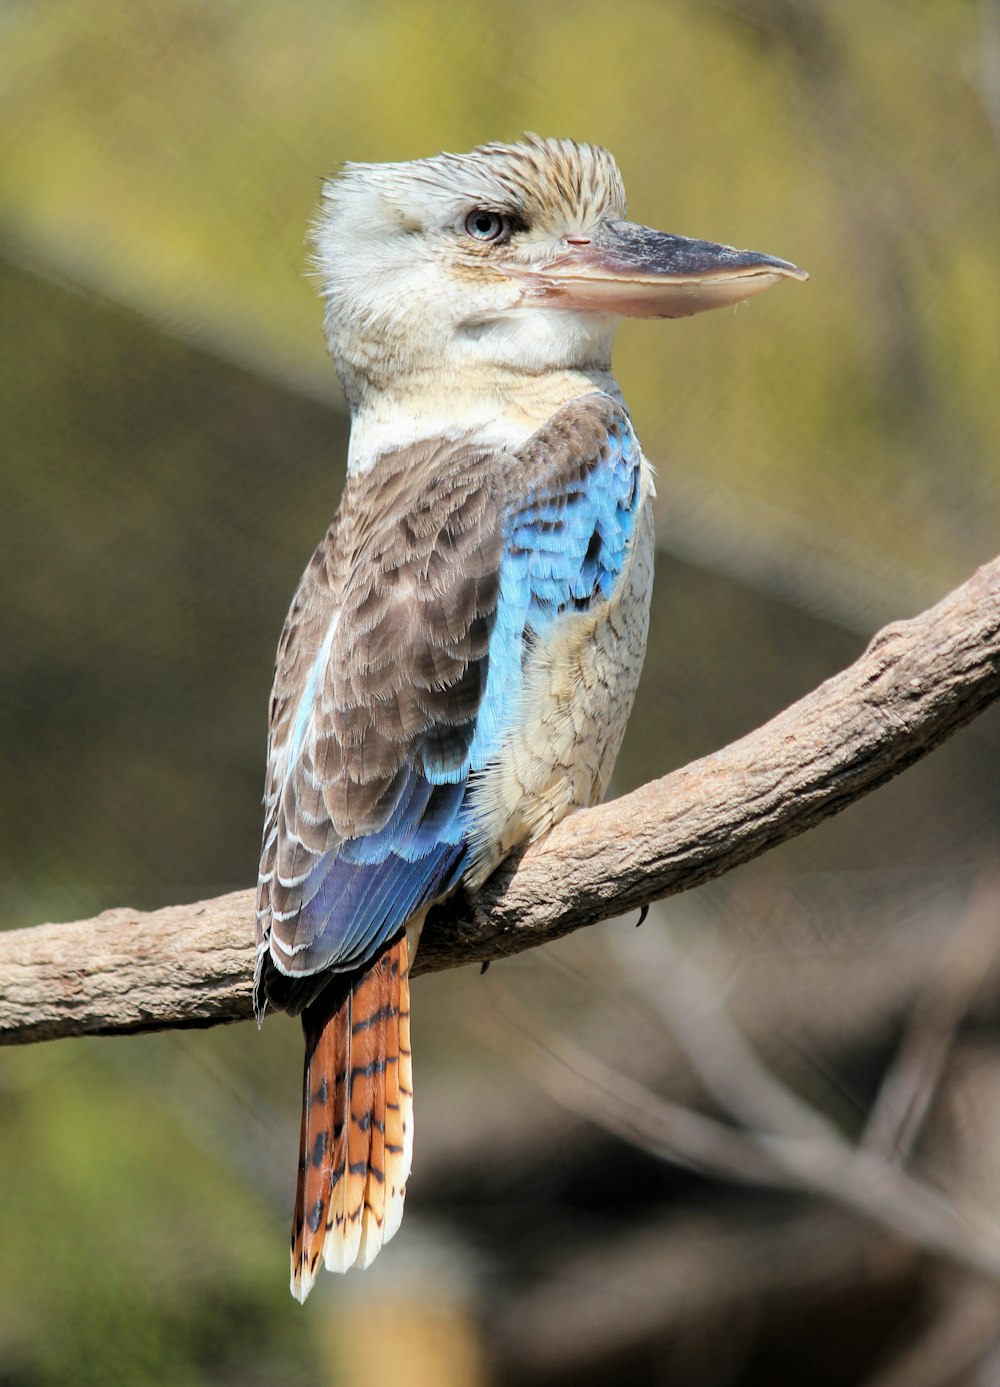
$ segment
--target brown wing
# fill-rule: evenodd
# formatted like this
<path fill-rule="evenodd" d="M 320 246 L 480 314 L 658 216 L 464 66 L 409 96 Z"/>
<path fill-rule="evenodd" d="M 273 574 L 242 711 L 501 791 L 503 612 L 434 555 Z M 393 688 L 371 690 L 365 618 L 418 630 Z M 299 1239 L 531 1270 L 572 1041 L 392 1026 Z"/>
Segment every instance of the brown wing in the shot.
<path fill-rule="evenodd" d="M 352 926 L 348 911 L 316 945 L 329 920 L 310 906 L 345 841 L 369 837 L 384 829 L 417 775 L 433 770 L 438 783 L 464 762 L 472 738 L 487 671 L 489 639 L 498 601 L 502 503 L 489 463 L 497 456 L 463 444 L 427 443 L 380 457 L 371 471 L 348 480 L 337 516 L 302 580 L 281 637 L 272 696 L 264 836 L 258 892 L 258 945 L 268 942 L 286 971 L 300 974 L 356 962 L 348 953 Z M 293 1010 L 310 999 L 300 992 Z"/>

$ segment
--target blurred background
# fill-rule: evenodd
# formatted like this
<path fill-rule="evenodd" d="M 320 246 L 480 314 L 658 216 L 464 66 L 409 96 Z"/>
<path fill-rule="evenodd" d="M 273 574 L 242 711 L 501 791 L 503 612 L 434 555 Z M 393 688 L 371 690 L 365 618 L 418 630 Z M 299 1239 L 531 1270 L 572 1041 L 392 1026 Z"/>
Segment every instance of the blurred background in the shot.
<path fill-rule="evenodd" d="M 348 424 L 324 348 L 303 238 L 324 177 L 343 160 L 407 159 L 533 130 L 607 144 L 619 159 L 637 221 L 793 258 L 813 275 L 734 312 L 622 327 L 615 366 L 659 479 L 659 563 L 647 669 L 615 781 L 618 793 L 742 735 L 858 655 L 879 624 L 922 610 L 1000 550 L 1000 13 L 996 0 L 630 0 L 608 3 L 156 0 L 9 0 L 0 13 L 0 278 L 4 331 L 0 651 L 0 891 L 6 928 L 88 916 L 113 905 L 156 907 L 250 885 L 256 873 L 267 697 L 277 636 L 298 576 L 336 507 Z M 295 1023 L 33 1046 L 0 1054 L 0 1376 L 2 1387 L 348 1383 L 358 1371 L 404 1384 L 971 1387 L 1000 1383 L 999 718 L 994 710 L 894 783 L 820 828 L 699 891 L 657 907 L 642 932 L 623 919 L 493 968 L 422 979 L 414 987 L 417 1152 L 402 1232 L 366 1275 L 322 1279 L 304 1310 L 288 1298 L 286 1245 L 296 1159 L 301 1041 Z"/>

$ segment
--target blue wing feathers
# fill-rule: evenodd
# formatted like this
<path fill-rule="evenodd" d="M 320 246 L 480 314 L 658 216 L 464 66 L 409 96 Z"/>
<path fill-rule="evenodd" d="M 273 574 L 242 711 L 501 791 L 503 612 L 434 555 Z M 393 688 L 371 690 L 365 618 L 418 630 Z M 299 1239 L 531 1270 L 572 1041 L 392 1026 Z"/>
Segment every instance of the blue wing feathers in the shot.
<path fill-rule="evenodd" d="M 378 946 L 397 932 L 414 911 L 450 885 L 449 874 L 466 850 L 464 844 L 443 844 L 416 862 L 407 861 L 390 851 L 379 863 L 354 863 L 339 855 L 330 865 L 321 889 L 301 911 L 300 922 L 315 938 L 309 953 L 327 955 L 328 963 L 345 970 L 361 965 L 376 951 Z"/>
<path fill-rule="evenodd" d="M 469 779 L 496 754 L 521 687 L 525 654 L 566 614 L 582 611 L 611 597 L 625 561 L 639 505 L 639 450 L 625 417 L 609 429 L 600 458 L 582 459 L 567 479 L 566 470 L 540 466 L 535 487 L 508 507 L 505 513 L 497 608 L 486 660 L 468 663 L 447 718 L 415 739 L 407 781 L 388 821 L 379 831 L 343 842 L 335 854 L 316 866 L 322 879 L 314 884 L 299 916 L 305 937 L 311 936 L 310 958 L 323 955 L 319 966 L 344 969 L 360 966 L 423 905 L 451 887 L 460 878 L 470 827 L 466 794 Z M 440 604 L 441 657 L 418 676 L 431 681 L 446 674 L 465 643 L 484 633 L 465 635 L 447 585 L 445 567 L 435 558 L 427 577 Z M 303 698 L 314 698 L 319 680 L 311 679 Z"/>
<path fill-rule="evenodd" d="M 434 787 L 424 776 L 411 773 L 408 785 L 387 824 L 378 832 L 361 837 L 346 840 L 339 849 L 339 858 L 357 864 L 376 864 L 384 860 L 394 850 L 402 854 L 408 840 L 418 828 Z"/>

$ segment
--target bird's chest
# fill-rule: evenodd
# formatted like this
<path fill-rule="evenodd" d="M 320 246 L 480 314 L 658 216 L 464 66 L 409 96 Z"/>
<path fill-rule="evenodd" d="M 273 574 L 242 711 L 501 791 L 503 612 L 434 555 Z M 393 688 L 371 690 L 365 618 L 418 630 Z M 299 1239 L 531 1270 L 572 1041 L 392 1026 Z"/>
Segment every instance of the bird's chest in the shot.
<path fill-rule="evenodd" d="M 609 598 L 589 611 L 562 619 L 533 651 L 525 667 L 523 684 L 499 754 L 478 786 L 475 847 L 467 883 L 475 888 L 516 844 L 540 836 L 574 809 L 598 803 L 607 789 L 633 703 L 645 653 L 653 576 L 654 536 L 651 476 L 643 461 L 642 498 L 627 559 Z"/>

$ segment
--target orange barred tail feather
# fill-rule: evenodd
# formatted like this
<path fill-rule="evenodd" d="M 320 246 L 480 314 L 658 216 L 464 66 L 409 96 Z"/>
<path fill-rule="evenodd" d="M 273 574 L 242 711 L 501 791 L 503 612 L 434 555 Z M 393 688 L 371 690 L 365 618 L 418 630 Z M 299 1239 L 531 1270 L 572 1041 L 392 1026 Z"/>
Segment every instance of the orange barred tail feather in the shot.
<path fill-rule="evenodd" d="M 405 934 L 386 948 L 370 968 L 353 980 L 332 983 L 302 1014 L 306 1045 L 299 1169 L 291 1243 L 291 1292 L 301 1302 L 306 1299 L 323 1264 L 334 1272 L 366 1267 L 399 1228 L 412 1152 L 412 1082 L 409 1031 L 408 943 Z"/>

